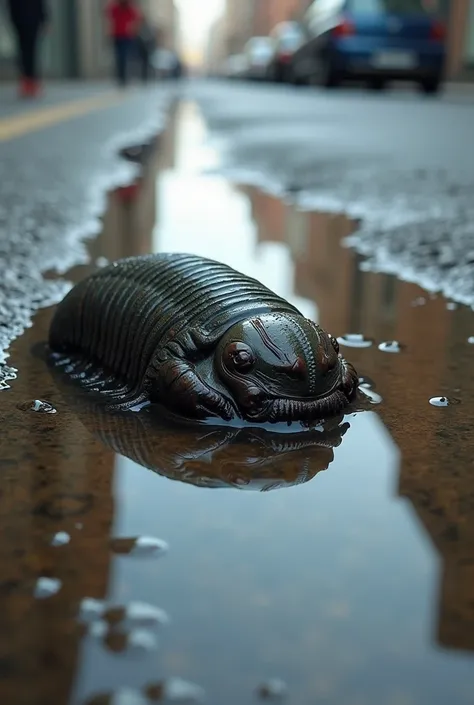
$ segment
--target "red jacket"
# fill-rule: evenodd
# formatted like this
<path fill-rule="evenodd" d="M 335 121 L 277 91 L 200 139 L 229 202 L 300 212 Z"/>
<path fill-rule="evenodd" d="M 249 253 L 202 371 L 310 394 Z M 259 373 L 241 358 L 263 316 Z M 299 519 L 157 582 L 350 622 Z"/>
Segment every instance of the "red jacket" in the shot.
<path fill-rule="evenodd" d="M 120 38 L 126 38 L 135 37 L 141 17 L 140 11 L 133 2 L 124 3 L 113 1 L 107 5 L 106 12 L 112 36 Z"/>

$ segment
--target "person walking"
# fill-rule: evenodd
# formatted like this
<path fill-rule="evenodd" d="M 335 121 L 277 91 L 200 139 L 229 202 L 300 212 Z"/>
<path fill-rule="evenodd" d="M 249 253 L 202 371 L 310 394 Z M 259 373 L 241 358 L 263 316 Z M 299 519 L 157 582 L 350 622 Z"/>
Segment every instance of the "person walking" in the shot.
<path fill-rule="evenodd" d="M 114 44 L 115 60 L 115 69 L 117 82 L 122 87 L 126 85 L 128 81 L 130 60 L 133 55 L 137 34 L 141 20 L 141 13 L 133 0 L 113 0 L 106 5 L 106 13 L 109 24 L 109 32 Z"/>
<path fill-rule="evenodd" d="M 30 98 L 37 97 L 41 91 L 40 73 L 38 63 L 39 39 L 49 19 L 49 12 L 47 0 L 7 0 L 7 5 L 11 22 L 15 33 L 17 44 L 17 56 L 20 75 L 19 93 L 21 97 Z"/>
<path fill-rule="evenodd" d="M 150 76 L 151 64 L 151 57 L 156 47 L 156 42 L 153 30 L 145 16 L 142 17 L 138 27 L 136 39 L 136 47 L 138 59 L 140 67 L 140 74 L 141 78 L 144 83 L 148 82 Z"/>

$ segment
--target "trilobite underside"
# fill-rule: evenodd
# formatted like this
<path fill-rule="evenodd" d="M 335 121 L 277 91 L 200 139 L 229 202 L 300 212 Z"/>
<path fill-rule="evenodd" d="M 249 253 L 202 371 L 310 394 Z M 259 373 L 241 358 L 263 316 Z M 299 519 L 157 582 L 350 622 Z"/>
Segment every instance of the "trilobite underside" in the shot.
<path fill-rule="evenodd" d="M 358 378 L 354 368 L 341 357 L 337 342 L 317 325 L 303 316 L 295 307 L 255 280 L 221 263 L 189 254 L 155 254 L 120 260 L 93 274 L 76 285 L 59 305 L 51 323 L 49 341 L 52 362 L 85 388 L 99 395 L 111 409 L 128 409 L 146 402 L 159 403 L 173 411 L 192 418 L 220 417 L 227 420 L 238 418 L 255 422 L 310 421 L 340 412 L 356 394 Z"/>

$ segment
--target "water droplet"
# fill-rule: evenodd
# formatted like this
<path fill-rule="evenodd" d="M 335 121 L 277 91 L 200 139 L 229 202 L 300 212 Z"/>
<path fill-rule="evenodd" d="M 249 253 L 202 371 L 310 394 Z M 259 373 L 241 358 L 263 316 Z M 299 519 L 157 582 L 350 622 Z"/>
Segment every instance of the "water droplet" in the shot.
<path fill-rule="evenodd" d="M 397 353 L 401 352 L 404 347 L 402 344 L 397 341 L 393 340 L 394 341 L 389 341 L 383 342 L 379 344 L 378 349 L 384 352 L 391 353 Z"/>
<path fill-rule="evenodd" d="M 411 302 L 411 306 L 414 307 L 422 306 L 426 304 L 426 299 L 423 297 L 418 297 Z"/>
<path fill-rule="evenodd" d="M 129 648 L 136 650 L 149 652 L 157 649 L 158 645 L 158 640 L 155 634 L 148 630 L 144 629 L 134 629 L 128 636 L 128 644 Z"/>
<path fill-rule="evenodd" d="M 265 699 L 280 699 L 284 698 L 288 694 L 288 690 L 286 684 L 281 679 L 273 678 L 261 684 L 258 689 L 257 692 L 260 698 Z"/>
<path fill-rule="evenodd" d="M 359 386 L 365 388 L 373 388 L 376 386 L 374 381 L 369 377 L 364 375 L 359 377 Z"/>
<path fill-rule="evenodd" d="M 470 344 L 474 344 L 474 336 L 470 336 L 467 341 Z"/>
<path fill-rule="evenodd" d="M 147 700 L 140 692 L 126 688 L 122 688 L 116 691 L 107 693 L 101 693 L 94 696 L 86 701 L 84 705 L 147 705 Z"/>
<path fill-rule="evenodd" d="M 439 397 L 434 397 L 429 400 L 430 404 L 437 407 L 446 407 L 450 405 L 455 405 L 460 403 L 460 400 L 450 397 L 441 396 Z"/>
<path fill-rule="evenodd" d="M 111 540 L 111 548 L 115 553 L 122 554 L 126 554 L 139 557 L 157 557 L 166 553 L 169 549 L 168 544 L 162 539 L 146 536 L 142 536 L 135 538 L 119 538 Z"/>
<path fill-rule="evenodd" d="M 46 599 L 53 596 L 58 593 L 62 585 L 62 581 L 58 579 L 54 578 L 45 577 L 41 577 L 37 580 L 35 588 L 34 595 L 37 599 Z"/>
<path fill-rule="evenodd" d="M 17 408 L 23 411 L 32 411 L 40 413 L 55 414 L 57 413 L 57 410 L 48 402 L 40 400 L 31 400 L 33 401 L 24 402 L 17 405 Z"/>
<path fill-rule="evenodd" d="M 158 683 L 149 685 L 146 689 L 146 694 L 151 701 L 158 702 L 183 703 L 202 703 L 205 699 L 205 693 L 204 689 L 197 685 L 179 678 L 175 677 Z"/>
<path fill-rule="evenodd" d="M 160 608 L 154 606 L 146 603 L 136 602 L 132 602 L 125 606 L 110 607 L 104 615 L 108 622 L 113 624 L 120 622 L 135 627 L 139 625 L 145 627 L 152 627 L 166 624 L 169 622 L 169 618 L 165 611 Z"/>
<path fill-rule="evenodd" d="M 344 345 L 348 347 L 361 348 L 366 348 L 372 346 L 373 340 L 365 337 L 363 334 L 346 334 L 343 336 L 338 336 L 337 340 L 339 344 Z"/>
<path fill-rule="evenodd" d="M 5 383 L 5 388 L 9 388 L 9 385 L 6 384 L 9 381 L 15 380 L 18 375 L 18 369 L 7 365 L 2 365 L 0 368 L 0 380 Z"/>
<path fill-rule="evenodd" d="M 145 401 L 141 403 L 129 408 L 129 411 L 132 412 L 137 413 L 143 409 L 151 405 L 151 402 L 147 401 Z"/>
<path fill-rule="evenodd" d="M 359 391 L 365 396 L 366 396 L 371 404 L 378 404 L 382 403 L 383 399 L 381 395 L 376 392 L 371 388 L 367 386 L 359 385 Z"/>
<path fill-rule="evenodd" d="M 95 621 L 91 623 L 88 629 L 88 634 L 92 637 L 98 639 L 102 639 L 106 637 L 109 631 L 109 625 L 104 620 L 98 620 L 100 621 Z"/>
<path fill-rule="evenodd" d="M 101 600 L 93 598 L 83 598 L 80 605 L 79 612 L 79 619 L 84 622 L 93 622 L 101 619 L 105 612 L 106 608 L 105 603 Z"/>
<path fill-rule="evenodd" d="M 448 310 L 452 311 L 457 309 L 458 308 L 458 304 L 454 302 L 448 302 L 446 305 L 447 310 Z"/>
<path fill-rule="evenodd" d="M 56 547 L 58 546 L 62 546 L 67 545 L 70 541 L 70 535 L 66 532 L 57 532 L 53 537 L 51 541 L 51 545 Z"/>
<path fill-rule="evenodd" d="M 156 635 L 151 631 L 144 629 L 135 629 L 129 632 L 115 629 L 107 629 L 103 637 L 104 643 L 108 649 L 116 653 L 122 653 L 126 651 L 132 651 L 136 653 L 152 652 L 158 648 L 158 640 Z"/>

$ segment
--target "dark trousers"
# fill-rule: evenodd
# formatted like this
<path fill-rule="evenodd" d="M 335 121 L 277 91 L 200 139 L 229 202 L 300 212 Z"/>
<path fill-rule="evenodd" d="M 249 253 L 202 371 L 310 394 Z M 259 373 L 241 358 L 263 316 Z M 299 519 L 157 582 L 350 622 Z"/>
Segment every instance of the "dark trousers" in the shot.
<path fill-rule="evenodd" d="M 22 76 L 26 78 L 36 80 L 38 77 L 38 43 L 41 27 L 41 23 L 18 23 L 14 25 L 17 42 L 17 52 L 19 69 Z"/>
<path fill-rule="evenodd" d="M 140 75 L 143 82 L 147 82 L 150 76 L 150 53 L 148 48 L 146 44 L 140 40 L 137 40 L 136 47 L 136 55 L 137 55 L 140 67 Z"/>
<path fill-rule="evenodd" d="M 125 37 L 115 37 L 114 42 L 115 58 L 116 76 L 117 80 L 120 85 L 125 85 L 128 80 L 130 59 L 133 49 L 133 40 Z"/>

